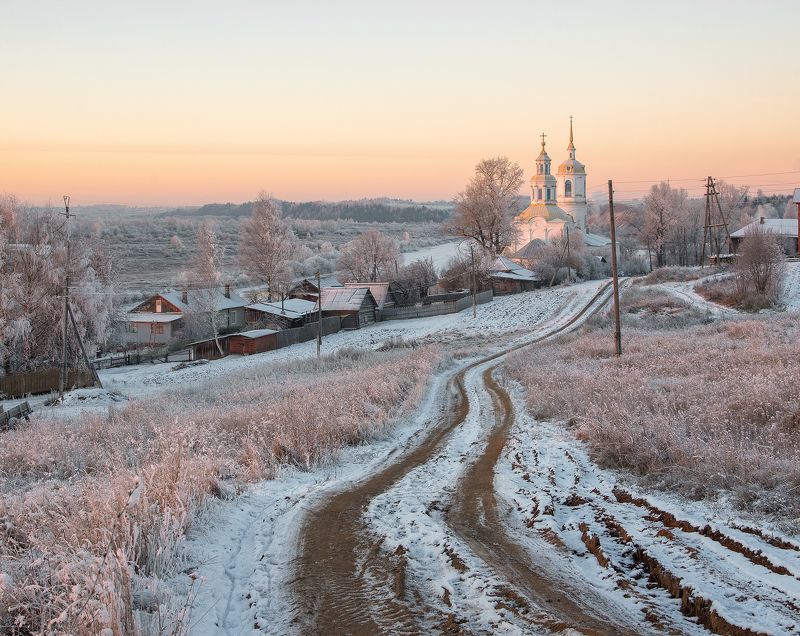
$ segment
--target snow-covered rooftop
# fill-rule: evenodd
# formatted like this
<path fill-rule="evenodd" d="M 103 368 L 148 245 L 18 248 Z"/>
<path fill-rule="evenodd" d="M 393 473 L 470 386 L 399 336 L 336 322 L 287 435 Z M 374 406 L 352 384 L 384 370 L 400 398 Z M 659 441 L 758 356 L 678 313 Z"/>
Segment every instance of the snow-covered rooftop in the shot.
<path fill-rule="evenodd" d="M 753 222 L 730 234 L 732 238 L 742 238 L 754 231 L 759 227 L 767 232 L 781 236 L 794 237 L 798 237 L 798 220 L 794 219 L 763 219 Z"/>
<path fill-rule="evenodd" d="M 322 293 L 322 307 L 323 311 L 357 311 L 362 305 L 367 294 L 371 294 L 367 287 L 343 287 L 339 288 L 323 288 Z"/>
<path fill-rule="evenodd" d="M 369 289 L 375 300 L 379 309 L 383 309 L 388 295 L 389 287 L 389 283 L 367 283 L 349 282 L 344 285 L 345 288 L 361 288 L 365 287 Z"/>
<path fill-rule="evenodd" d="M 282 304 L 280 301 L 268 303 L 256 303 L 247 305 L 247 309 L 249 309 L 273 315 L 279 315 L 286 316 L 290 318 L 300 318 L 306 315 L 313 314 L 317 309 L 317 305 L 315 302 L 296 298 L 285 299 Z"/>
<path fill-rule="evenodd" d="M 254 339 L 273 334 L 278 333 L 277 331 L 272 329 L 265 328 L 263 329 L 252 330 L 232 335 L 241 336 L 250 339 Z"/>

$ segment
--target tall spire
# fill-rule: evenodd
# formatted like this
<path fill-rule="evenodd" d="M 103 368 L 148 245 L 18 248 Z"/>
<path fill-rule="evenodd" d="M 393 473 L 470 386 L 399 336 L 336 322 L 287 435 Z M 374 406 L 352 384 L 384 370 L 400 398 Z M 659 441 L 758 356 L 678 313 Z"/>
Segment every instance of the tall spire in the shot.
<path fill-rule="evenodd" d="M 567 149 L 569 153 L 569 158 L 575 160 L 575 148 L 573 140 L 573 118 L 574 117 L 570 116 L 570 141 Z"/>

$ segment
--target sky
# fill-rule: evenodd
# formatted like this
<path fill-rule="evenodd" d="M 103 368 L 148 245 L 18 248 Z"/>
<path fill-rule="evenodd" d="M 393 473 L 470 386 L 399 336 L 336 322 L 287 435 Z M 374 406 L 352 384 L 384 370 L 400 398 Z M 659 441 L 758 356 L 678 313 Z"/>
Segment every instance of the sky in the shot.
<path fill-rule="evenodd" d="M 449 199 L 465 186 L 478 160 L 503 154 L 518 162 L 530 177 L 543 131 L 555 165 L 565 158 L 570 115 L 574 115 L 577 158 L 587 165 L 589 192 L 602 192 L 611 178 L 621 198 L 643 195 L 652 180 L 669 179 L 698 193 L 707 174 L 773 192 L 787 192 L 800 183 L 800 8 L 798 0 L 590 1 L 447 1 L 205 2 L 1 0 L 0 57 L 3 72 L 0 105 L 0 190 L 37 205 L 71 194 L 73 204 L 183 205 L 252 200 L 261 189 L 287 200 L 348 199 L 381 196 L 426 200 Z"/>

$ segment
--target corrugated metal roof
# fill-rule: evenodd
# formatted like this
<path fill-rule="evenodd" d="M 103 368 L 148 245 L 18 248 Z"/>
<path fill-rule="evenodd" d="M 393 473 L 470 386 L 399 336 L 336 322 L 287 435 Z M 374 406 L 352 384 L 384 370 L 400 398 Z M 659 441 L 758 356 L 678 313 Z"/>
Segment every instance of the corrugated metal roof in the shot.
<path fill-rule="evenodd" d="M 765 231 L 779 236 L 798 237 L 798 221 L 795 219 L 764 219 L 762 224 L 759 219 L 730 234 L 732 238 L 744 238 L 758 226 Z"/>
<path fill-rule="evenodd" d="M 348 283 L 345 283 L 344 288 L 352 288 L 365 287 L 369 289 L 376 302 L 379 309 L 383 309 L 389 292 L 389 283 L 363 283 L 352 282 Z"/>
<path fill-rule="evenodd" d="M 332 288 L 323 288 L 322 293 L 322 311 L 355 311 L 359 310 L 366 296 L 371 294 L 367 287 L 352 288 L 352 287 L 337 287 Z"/>
<path fill-rule="evenodd" d="M 247 309 L 258 311 L 272 315 L 280 315 L 292 318 L 301 318 L 306 315 L 312 314 L 317 311 L 317 305 L 315 302 L 302 299 L 290 298 L 282 302 L 262 303 L 255 303 L 247 306 Z"/>

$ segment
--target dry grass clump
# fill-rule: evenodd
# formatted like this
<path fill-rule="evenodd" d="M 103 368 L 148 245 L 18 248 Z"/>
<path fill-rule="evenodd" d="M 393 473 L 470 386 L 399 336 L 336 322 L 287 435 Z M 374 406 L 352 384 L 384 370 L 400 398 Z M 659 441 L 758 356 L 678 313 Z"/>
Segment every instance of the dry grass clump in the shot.
<path fill-rule="evenodd" d="M 654 270 L 645 276 L 634 281 L 637 285 L 651 285 L 668 282 L 686 282 L 699 279 L 708 276 L 717 272 L 718 270 L 711 268 L 672 266 L 665 266 Z"/>
<path fill-rule="evenodd" d="M 330 460 L 345 445 L 358 443 L 377 435 L 421 400 L 428 378 L 442 359 L 437 348 L 421 347 L 378 352 L 346 350 L 322 359 L 273 366 L 265 370 L 226 375 L 224 380 L 137 402 L 107 415 L 86 415 L 75 421 L 40 421 L 3 435 L 0 447 L 0 633 L 130 634 L 151 630 L 175 634 L 188 633 L 185 614 L 189 599 L 171 599 L 162 580 L 180 571 L 182 539 L 211 496 L 228 496 L 248 481 L 273 477 L 281 465 L 289 464 L 305 468 Z"/>
<path fill-rule="evenodd" d="M 597 459 L 608 466 L 625 468 L 699 498 L 723 491 L 732 492 L 741 508 L 773 515 L 779 520 L 799 522 L 800 508 L 800 368 L 796 343 L 800 333 L 800 320 L 792 317 L 696 325 L 680 330 L 653 330 L 652 324 L 624 327 L 623 357 L 614 358 L 611 330 L 593 328 L 512 356 L 507 367 L 510 375 L 527 389 L 527 402 L 535 416 L 573 418 L 579 436 L 589 441 Z"/>

